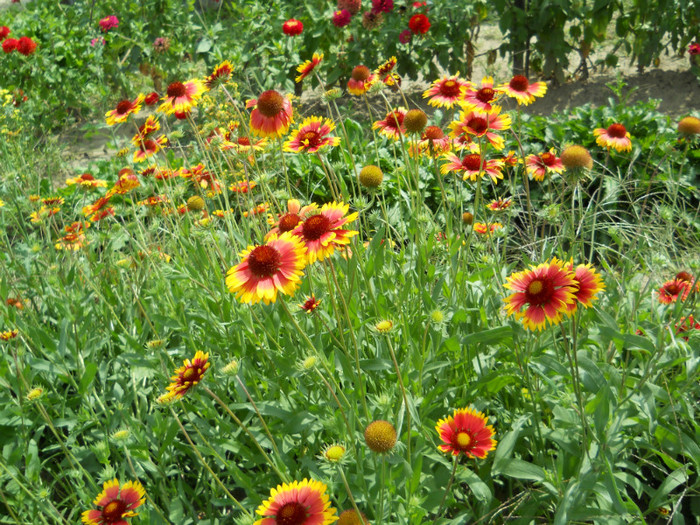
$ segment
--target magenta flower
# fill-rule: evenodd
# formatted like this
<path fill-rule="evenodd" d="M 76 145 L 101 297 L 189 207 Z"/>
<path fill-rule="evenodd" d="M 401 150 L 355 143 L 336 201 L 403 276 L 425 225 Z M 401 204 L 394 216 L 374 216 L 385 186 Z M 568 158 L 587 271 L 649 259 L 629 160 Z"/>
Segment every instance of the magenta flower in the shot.
<path fill-rule="evenodd" d="M 100 27 L 103 32 L 107 32 L 111 29 L 119 27 L 119 20 L 115 15 L 111 15 L 101 19 L 98 23 Z"/>

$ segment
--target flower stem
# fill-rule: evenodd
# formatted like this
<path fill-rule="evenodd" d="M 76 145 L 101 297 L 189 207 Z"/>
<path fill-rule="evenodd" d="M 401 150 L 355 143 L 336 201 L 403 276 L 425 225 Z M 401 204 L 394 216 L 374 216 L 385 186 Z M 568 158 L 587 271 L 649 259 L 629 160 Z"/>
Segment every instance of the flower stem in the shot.
<path fill-rule="evenodd" d="M 458 456 L 454 456 L 453 465 L 452 471 L 441 502 L 439 508 L 433 521 L 433 524 L 435 524 L 441 515 L 447 496 L 451 488 L 454 481 L 457 466 L 458 462 Z"/>

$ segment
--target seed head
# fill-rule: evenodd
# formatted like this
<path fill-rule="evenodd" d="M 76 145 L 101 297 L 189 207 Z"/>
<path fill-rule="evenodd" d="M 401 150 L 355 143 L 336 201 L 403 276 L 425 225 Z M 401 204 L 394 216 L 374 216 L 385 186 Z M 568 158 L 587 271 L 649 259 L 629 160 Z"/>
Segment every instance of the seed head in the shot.
<path fill-rule="evenodd" d="M 410 109 L 406 114 L 404 118 L 404 125 L 408 133 L 421 133 L 427 124 L 427 116 L 425 112 L 419 109 Z"/>
<path fill-rule="evenodd" d="M 396 429 L 390 422 L 383 420 L 375 420 L 366 427 L 364 434 L 366 444 L 371 450 L 377 453 L 385 453 L 391 451 L 396 444 L 397 436 Z"/>
<path fill-rule="evenodd" d="M 561 154 L 561 161 L 567 169 L 586 168 L 591 169 L 593 165 L 593 161 L 591 156 L 587 149 L 578 145 L 573 145 L 566 148 Z"/>
<path fill-rule="evenodd" d="M 380 186 L 383 180 L 383 172 L 378 166 L 372 165 L 367 166 L 363 167 L 359 174 L 359 181 L 361 185 L 365 187 L 370 189 L 374 189 Z"/>
<path fill-rule="evenodd" d="M 689 116 L 680 120 L 678 127 L 679 132 L 685 135 L 695 135 L 700 134 L 700 119 L 695 117 Z"/>

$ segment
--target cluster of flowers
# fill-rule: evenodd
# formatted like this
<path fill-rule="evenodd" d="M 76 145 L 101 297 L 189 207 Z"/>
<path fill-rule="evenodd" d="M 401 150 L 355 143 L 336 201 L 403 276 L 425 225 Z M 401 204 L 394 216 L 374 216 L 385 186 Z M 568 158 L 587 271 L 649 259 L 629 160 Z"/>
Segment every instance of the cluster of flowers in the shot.
<path fill-rule="evenodd" d="M 29 56 L 35 52 L 37 45 L 30 37 L 23 36 L 18 39 L 7 37 L 12 31 L 6 26 L 0 26 L 0 40 L 2 40 L 2 48 L 4 53 L 8 54 L 16 50 L 22 55 Z"/>

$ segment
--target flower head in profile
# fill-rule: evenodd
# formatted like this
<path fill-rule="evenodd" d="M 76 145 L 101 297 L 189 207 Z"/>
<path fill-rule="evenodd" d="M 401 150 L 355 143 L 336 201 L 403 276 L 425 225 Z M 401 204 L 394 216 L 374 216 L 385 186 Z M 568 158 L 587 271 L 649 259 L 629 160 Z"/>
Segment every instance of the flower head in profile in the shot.
<path fill-rule="evenodd" d="M 528 105 L 535 101 L 535 98 L 543 97 L 547 91 L 547 85 L 543 82 L 530 83 L 526 77 L 521 75 L 515 75 L 508 84 L 503 84 L 497 87 L 496 90 L 503 93 L 512 98 L 515 98 L 518 104 Z"/>
<path fill-rule="evenodd" d="M 262 301 L 266 304 L 276 301 L 278 292 L 292 296 L 300 285 L 302 272 L 306 264 L 306 249 L 301 239 L 289 232 L 284 232 L 279 237 L 274 234 L 269 236 L 264 245 L 250 246 L 240 254 L 242 261 L 228 271 L 226 278 L 226 286 L 241 302 L 255 304 Z"/>
<path fill-rule="evenodd" d="M 312 264 L 317 260 L 321 261 L 332 254 L 337 248 L 341 248 L 350 243 L 350 238 L 358 234 L 358 231 L 343 229 L 346 225 L 356 220 L 358 216 L 357 212 L 347 215 L 350 205 L 333 202 L 322 206 L 319 213 L 308 217 L 294 229 L 292 233 L 300 238 L 306 246 L 307 251 L 306 256 L 308 264 Z"/>
<path fill-rule="evenodd" d="M 574 272 L 574 279 L 577 289 L 574 293 L 575 302 L 567 305 L 565 312 L 570 315 L 576 311 L 579 305 L 581 305 L 587 308 L 591 306 L 601 291 L 605 289 L 601 276 L 590 263 L 586 264 L 579 264 L 574 269 L 572 261 L 567 263 L 562 263 L 565 268 Z"/>
<path fill-rule="evenodd" d="M 272 235 L 280 235 L 286 232 L 292 231 L 301 223 L 312 214 L 315 213 L 318 207 L 315 203 L 302 207 L 300 202 L 296 199 L 290 199 L 287 203 L 287 212 L 279 215 L 276 220 L 269 216 L 268 223 L 274 227 L 266 234 L 266 238 Z"/>
<path fill-rule="evenodd" d="M 11 329 L 13 330 L 8 330 L 0 332 L 0 340 L 4 341 L 8 341 L 17 337 L 19 333 L 17 329 Z"/>
<path fill-rule="evenodd" d="M 398 140 L 400 136 L 405 134 L 406 130 L 404 125 L 404 121 L 406 114 L 406 108 L 400 107 L 388 113 L 383 120 L 374 122 L 372 128 L 380 130 L 380 133 L 393 140 Z"/>
<path fill-rule="evenodd" d="M 204 83 L 198 79 L 193 79 L 183 83 L 179 81 L 172 82 L 168 87 L 166 91 L 166 95 L 162 98 L 163 102 L 159 107 L 158 111 L 168 114 L 185 115 L 189 114 L 193 107 L 195 107 L 200 99 L 207 89 Z"/>
<path fill-rule="evenodd" d="M 450 109 L 463 100 L 467 90 L 470 86 L 469 82 L 463 80 L 456 74 L 451 76 L 445 76 L 432 82 L 430 88 L 423 93 L 423 98 L 429 98 L 428 104 L 438 107 Z"/>
<path fill-rule="evenodd" d="M 105 180 L 95 179 L 93 175 L 89 173 L 84 173 L 75 177 L 66 179 L 65 183 L 69 186 L 74 185 L 78 185 L 85 189 L 92 189 L 100 187 L 106 187 L 107 183 Z"/>
<path fill-rule="evenodd" d="M 574 273 L 556 258 L 551 261 L 546 262 L 523 271 L 514 273 L 507 278 L 506 288 L 515 292 L 504 299 L 507 315 L 515 315 L 516 319 L 520 320 L 525 328 L 529 330 L 543 330 L 548 322 L 553 325 L 559 324 L 562 318 L 562 314 L 567 312 L 570 305 L 576 301 L 575 294 L 578 288 Z M 525 311 L 521 310 L 526 307 Z"/>
<path fill-rule="evenodd" d="M 680 297 L 681 301 L 685 301 L 689 294 L 692 288 L 691 283 L 687 281 L 679 279 L 675 279 L 666 282 L 658 289 L 658 299 L 661 304 L 668 304 L 676 302 Z"/>
<path fill-rule="evenodd" d="M 204 83 L 208 90 L 224 84 L 229 80 L 233 71 L 233 65 L 227 60 L 226 60 L 215 67 L 211 74 L 205 78 Z"/>
<path fill-rule="evenodd" d="M 130 481 L 121 486 L 116 478 L 103 484 L 103 490 L 94 501 L 93 505 L 98 508 L 83 512 L 81 520 L 85 525 L 127 525 L 127 519 L 138 515 L 133 511 L 145 502 L 145 490 L 139 481 Z"/>
<path fill-rule="evenodd" d="M 482 223 L 478 222 L 473 224 L 473 228 L 474 232 L 480 235 L 487 236 L 491 234 L 497 230 L 503 229 L 503 225 L 499 222 L 487 223 Z"/>
<path fill-rule="evenodd" d="M 441 173 L 446 174 L 450 172 L 455 172 L 463 177 L 464 181 L 470 180 L 474 182 L 487 176 L 497 185 L 499 179 L 503 179 L 502 164 L 499 159 L 484 159 L 480 153 L 470 153 L 461 158 L 453 153 L 449 153 L 444 157 L 449 163 L 441 165 Z"/>
<path fill-rule="evenodd" d="M 86 238 L 84 232 L 86 228 L 90 227 L 90 222 L 81 222 L 74 222 L 70 225 L 65 227 L 65 235 L 56 241 L 55 248 L 58 250 L 77 251 L 78 250 L 87 244 Z"/>
<path fill-rule="evenodd" d="M 290 98 L 285 96 L 274 90 L 269 90 L 262 93 L 257 100 L 249 100 L 246 105 L 249 108 L 253 108 L 250 117 L 250 129 L 253 134 L 262 137 L 280 137 L 287 133 L 290 125 L 293 121 L 293 111 Z"/>
<path fill-rule="evenodd" d="M 271 490 L 270 498 L 261 504 L 255 512 L 263 518 L 256 521 L 253 525 L 329 525 L 337 521 L 336 509 L 332 507 L 326 492 L 327 487 L 324 483 L 313 480 L 304 479 L 296 482 L 282 484 Z"/>
<path fill-rule="evenodd" d="M 112 126 L 118 123 L 122 123 L 126 121 L 130 115 L 134 114 L 139 112 L 144 98 L 144 94 L 140 94 L 132 101 L 125 99 L 119 102 L 114 110 L 111 110 L 105 114 L 107 125 Z"/>
<path fill-rule="evenodd" d="M 691 313 L 689 316 L 684 316 L 679 319 L 679 322 L 674 325 L 676 335 L 685 334 L 681 337 L 686 341 L 689 341 L 691 335 L 696 334 L 700 334 L 700 321 L 697 321 Z"/>
<path fill-rule="evenodd" d="M 168 144 L 168 140 L 166 136 L 163 135 L 156 139 L 150 138 L 144 139 L 134 152 L 133 157 L 133 162 L 137 163 L 142 162 L 156 154 L 159 151 Z"/>
<path fill-rule="evenodd" d="M 298 153 L 315 153 L 324 148 L 337 146 L 340 142 L 340 138 L 329 135 L 336 129 L 334 123 L 330 120 L 326 118 L 316 116 L 312 116 L 305 119 L 296 131 L 292 132 L 291 138 L 284 143 L 284 151 Z"/>
<path fill-rule="evenodd" d="M 497 441 L 493 439 L 495 433 L 493 427 L 487 424 L 489 419 L 482 413 L 470 408 L 455 409 L 452 415 L 438 421 L 435 428 L 444 444 L 438 445 L 439 450 L 457 456 L 463 454 L 467 457 L 484 459 L 490 451 L 495 449 Z"/>
<path fill-rule="evenodd" d="M 365 94 L 377 80 L 377 75 L 373 73 L 365 65 L 359 65 L 354 67 L 351 73 L 351 77 L 348 81 L 347 86 L 348 92 L 353 95 L 359 96 Z"/>
<path fill-rule="evenodd" d="M 189 390 L 201 381 L 204 375 L 211 365 L 209 361 L 209 354 L 198 350 L 192 360 L 188 359 L 184 360 L 183 366 L 175 370 L 174 374 L 171 378 L 171 383 L 166 387 L 167 393 L 160 398 L 183 398 Z"/>
<path fill-rule="evenodd" d="M 311 60 L 308 60 L 299 65 L 295 70 L 300 74 L 295 78 L 295 82 L 298 83 L 308 76 L 318 65 L 323 60 L 324 56 L 322 53 L 314 53 Z"/>
<path fill-rule="evenodd" d="M 596 142 L 599 146 L 607 148 L 608 150 L 613 149 L 619 152 L 626 152 L 631 151 L 632 147 L 631 136 L 623 124 L 615 123 L 606 128 L 598 128 L 594 129 L 593 133 L 596 138 Z"/>
<path fill-rule="evenodd" d="M 493 212 L 501 212 L 506 210 L 512 206 L 513 202 L 511 198 L 504 199 L 500 197 L 499 199 L 495 199 L 490 202 L 487 206 L 488 209 Z"/>
<path fill-rule="evenodd" d="M 527 171 L 535 181 L 542 181 L 547 173 L 561 173 L 566 170 L 561 160 L 553 152 L 549 151 L 537 155 L 533 154 L 528 156 L 526 159 L 526 167 Z"/>

